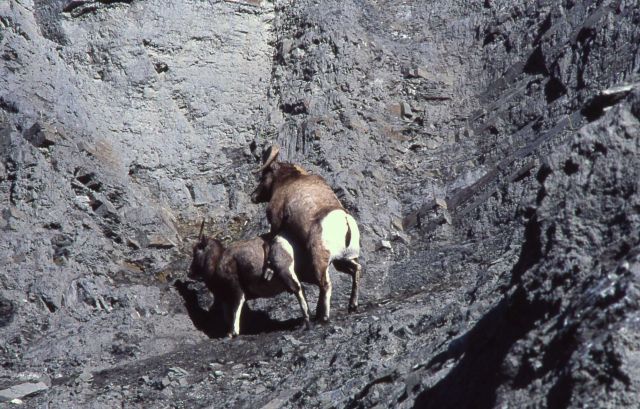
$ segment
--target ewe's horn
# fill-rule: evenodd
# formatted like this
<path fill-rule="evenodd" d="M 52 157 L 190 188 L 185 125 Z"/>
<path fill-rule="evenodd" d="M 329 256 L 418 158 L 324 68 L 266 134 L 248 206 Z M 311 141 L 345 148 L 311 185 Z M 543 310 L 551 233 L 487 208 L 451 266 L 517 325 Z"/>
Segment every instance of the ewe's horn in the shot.
<path fill-rule="evenodd" d="M 254 171 L 254 173 L 258 173 L 269 167 L 272 164 L 279 154 L 280 148 L 278 145 L 272 145 L 272 146 L 268 148 L 268 149 L 262 157 L 267 156 L 267 158 L 263 160 L 263 164 L 258 170 Z"/>
<path fill-rule="evenodd" d="M 201 240 L 203 239 L 203 235 L 205 222 L 205 218 L 203 218 L 203 221 L 202 221 L 199 234 L 198 239 Z"/>

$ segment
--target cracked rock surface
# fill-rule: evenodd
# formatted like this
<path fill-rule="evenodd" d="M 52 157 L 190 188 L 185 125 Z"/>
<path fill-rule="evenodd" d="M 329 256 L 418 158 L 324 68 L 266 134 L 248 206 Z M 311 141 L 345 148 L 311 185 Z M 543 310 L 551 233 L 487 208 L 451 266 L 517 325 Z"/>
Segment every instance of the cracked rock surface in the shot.
<path fill-rule="evenodd" d="M 640 4 L 636 1 L 375 1 L 114 1 L 10 0 L 0 3 L 0 403 L 28 407 L 298 407 L 535 408 L 636 407 L 640 380 Z M 334 271 L 333 321 L 300 332 L 297 303 L 291 295 L 249 302 L 243 312 L 240 337 L 226 340 L 219 310 L 203 284 L 186 279 L 193 241 L 204 217 L 208 233 L 229 242 L 268 230 L 263 208 L 249 201 L 262 148 L 275 141 L 282 146 L 282 157 L 325 177 L 360 225 L 363 269 L 360 310 L 346 314 L 351 278 Z M 310 307 L 317 302 L 317 289 L 306 287 Z"/>

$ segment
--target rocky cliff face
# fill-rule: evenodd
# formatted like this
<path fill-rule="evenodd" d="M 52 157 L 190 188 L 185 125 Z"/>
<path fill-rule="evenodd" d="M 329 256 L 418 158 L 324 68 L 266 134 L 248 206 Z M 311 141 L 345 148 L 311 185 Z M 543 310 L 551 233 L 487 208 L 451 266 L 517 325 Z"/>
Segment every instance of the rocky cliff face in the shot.
<path fill-rule="evenodd" d="M 29 407 L 307 407 L 422 407 L 447 408 L 540 407 L 634 407 L 639 386 L 640 180 L 640 5 L 635 1 L 533 2 L 435 0 L 428 2 L 294 1 L 8 1 L 0 5 L 0 400 L 18 397 Z M 261 148 L 274 141 L 283 146 L 283 157 L 325 177 L 361 224 L 364 272 L 360 312 L 346 314 L 350 278 L 334 273 L 334 321 L 299 333 L 295 300 L 289 296 L 252 302 L 243 313 L 242 337 L 223 340 L 220 319 L 204 286 L 186 279 L 191 242 L 203 217 L 210 233 L 229 241 L 266 231 L 263 208 L 248 201 Z M 308 288 L 310 304 L 316 304 L 316 290 Z"/>

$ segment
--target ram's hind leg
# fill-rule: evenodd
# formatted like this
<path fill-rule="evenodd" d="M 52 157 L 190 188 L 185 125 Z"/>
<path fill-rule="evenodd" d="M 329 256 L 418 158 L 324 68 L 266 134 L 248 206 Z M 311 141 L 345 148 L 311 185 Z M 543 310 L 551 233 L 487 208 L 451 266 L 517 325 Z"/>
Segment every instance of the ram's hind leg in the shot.
<path fill-rule="evenodd" d="M 347 274 L 351 275 L 352 279 L 352 285 L 350 298 L 348 310 L 350 312 L 356 312 L 358 305 L 359 284 L 361 273 L 361 265 L 357 261 L 357 259 L 349 259 L 347 260 L 334 260 L 333 264 L 336 269 L 337 270 Z"/>
<path fill-rule="evenodd" d="M 330 317 L 330 307 L 332 291 L 332 285 L 329 273 L 329 252 L 321 251 L 313 255 L 313 267 L 319 287 L 319 296 L 316 311 L 316 319 L 321 322 L 328 322 Z"/>
<path fill-rule="evenodd" d="M 332 291 L 332 285 L 329 273 L 328 263 L 322 274 L 322 278 L 320 283 L 320 287 L 318 303 L 316 311 L 316 318 L 321 322 L 325 323 L 329 321 L 330 317 L 330 307 Z"/>

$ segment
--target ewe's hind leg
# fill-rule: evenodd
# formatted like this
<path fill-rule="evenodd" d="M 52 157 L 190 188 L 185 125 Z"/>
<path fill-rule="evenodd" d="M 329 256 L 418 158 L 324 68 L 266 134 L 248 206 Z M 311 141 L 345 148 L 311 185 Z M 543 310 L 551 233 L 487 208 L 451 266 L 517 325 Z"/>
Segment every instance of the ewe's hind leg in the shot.
<path fill-rule="evenodd" d="M 295 295 L 298 300 L 303 316 L 304 321 L 303 325 L 305 329 L 310 329 L 310 320 L 308 306 L 304 293 L 303 288 L 296 275 L 294 269 L 293 264 L 291 264 L 289 268 L 284 268 L 276 267 L 276 276 L 280 278 L 287 290 Z"/>
<path fill-rule="evenodd" d="M 239 336 L 240 322 L 240 318 L 242 309 L 245 302 L 245 298 L 244 294 L 240 294 L 238 298 L 234 302 L 231 306 L 231 320 L 232 326 L 231 331 L 226 335 L 230 337 Z"/>
<path fill-rule="evenodd" d="M 286 283 L 287 287 L 290 292 L 294 293 L 298 300 L 303 316 L 303 326 L 306 330 L 311 328 L 307 301 L 306 300 L 303 289 L 292 267 L 287 271 L 287 278 L 288 283 Z"/>
<path fill-rule="evenodd" d="M 346 273 L 352 276 L 352 286 L 348 310 L 350 312 L 354 312 L 357 310 L 358 304 L 359 283 L 361 274 L 361 266 L 356 260 L 358 259 L 351 259 L 349 260 L 335 260 L 333 263 L 336 270 Z"/>
<path fill-rule="evenodd" d="M 290 243 L 282 237 L 278 236 L 275 239 L 270 249 L 268 262 L 274 270 L 276 277 L 280 279 L 286 289 L 297 297 L 303 316 L 304 322 L 303 324 L 305 329 L 310 329 L 310 322 L 308 306 L 303 289 L 295 272 L 294 250 Z"/>

